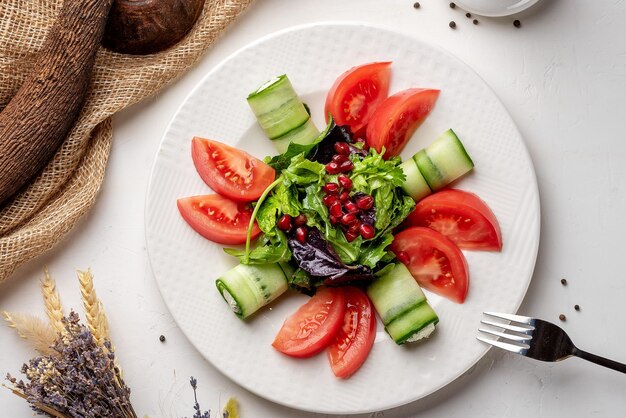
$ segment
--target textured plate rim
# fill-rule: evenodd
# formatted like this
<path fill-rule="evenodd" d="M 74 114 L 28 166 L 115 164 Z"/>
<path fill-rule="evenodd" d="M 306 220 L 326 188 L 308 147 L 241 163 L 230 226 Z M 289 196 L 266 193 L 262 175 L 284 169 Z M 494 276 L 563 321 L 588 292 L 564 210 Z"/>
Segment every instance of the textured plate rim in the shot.
<path fill-rule="evenodd" d="M 173 314 L 169 303 L 162 291 L 159 279 L 155 273 L 148 235 L 148 201 L 152 192 L 154 175 L 158 160 L 160 150 L 174 122 L 187 102 L 205 82 L 237 55 L 269 40 L 289 33 L 305 30 L 312 28 L 329 26 L 365 28 L 388 33 L 405 38 L 428 48 L 435 49 L 462 65 L 464 69 L 476 76 L 506 113 L 514 130 L 519 136 L 524 154 L 529 166 L 533 182 L 533 194 L 537 196 L 535 208 L 537 219 L 532 252 L 533 260 L 528 266 L 527 276 L 523 290 L 520 294 L 514 310 L 518 311 L 528 291 L 536 264 L 540 239 L 541 223 L 540 198 L 536 174 L 530 154 L 521 134 L 510 113 L 490 85 L 472 68 L 464 61 L 441 46 L 402 32 L 368 23 L 349 21 L 331 20 L 292 26 L 269 33 L 237 49 L 219 62 L 198 81 L 180 103 L 164 131 L 156 151 L 150 172 L 148 185 L 144 201 L 144 229 L 147 252 L 152 274 L 156 282 L 160 294 L 169 312 L 181 331 L 194 348 L 213 367 L 232 382 L 261 398 L 286 407 L 302 411 L 315 413 L 352 415 L 387 410 L 410 404 L 431 395 L 455 381 L 478 363 L 492 347 L 485 345 L 481 352 L 464 368 L 442 384 L 430 388 L 419 396 L 414 398 L 388 405 L 382 410 L 368 408 L 348 411 L 344 410 L 320 409 L 303 408 L 283 401 L 278 397 L 273 397 L 259 391 L 253 386 L 234 379 L 222 371 L 220 367 L 204 356 L 203 352 L 199 349 Z"/>

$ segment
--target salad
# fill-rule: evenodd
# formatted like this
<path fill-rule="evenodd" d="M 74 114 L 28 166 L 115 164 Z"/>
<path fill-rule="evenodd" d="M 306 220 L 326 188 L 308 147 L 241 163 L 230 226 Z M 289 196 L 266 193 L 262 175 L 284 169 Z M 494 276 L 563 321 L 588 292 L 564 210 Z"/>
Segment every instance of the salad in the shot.
<path fill-rule="evenodd" d="M 412 88 L 388 96 L 391 73 L 391 62 L 375 62 L 351 68 L 339 77 L 329 91 L 325 105 L 328 126 L 320 133 L 286 75 L 272 78 L 246 98 L 264 132 L 280 153 L 262 160 L 236 148 L 213 140 L 195 137 L 192 141 L 192 158 L 199 175 L 216 194 L 180 198 L 177 203 L 181 215 L 193 229 L 211 241 L 228 246 L 224 250 L 241 263 L 216 279 L 216 287 L 237 317 L 244 320 L 291 289 L 312 296 L 299 310 L 287 319 L 271 345 L 280 352 L 293 357 L 310 357 L 325 350 L 335 376 L 346 379 L 358 370 L 371 350 L 376 332 L 376 314 L 391 338 L 399 345 L 428 338 L 440 319 L 428 302 L 422 287 L 460 304 L 465 300 L 469 282 L 467 262 L 460 249 L 499 251 L 503 244 L 497 220 L 486 204 L 475 194 L 446 187 L 473 169 L 474 164 L 454 130 L 449 129 L 405 162 L 398 155 L 435 105 L 440 92 L 434 89 Z"/>

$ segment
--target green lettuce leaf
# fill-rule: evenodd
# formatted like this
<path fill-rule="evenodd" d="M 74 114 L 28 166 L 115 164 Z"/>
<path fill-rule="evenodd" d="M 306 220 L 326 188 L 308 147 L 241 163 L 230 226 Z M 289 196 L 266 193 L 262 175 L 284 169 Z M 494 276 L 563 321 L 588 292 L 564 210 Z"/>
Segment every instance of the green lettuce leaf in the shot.
<path fill-rule="evenodd" d="M 358 264 L 362 264 L 374 269 L 378 263 L 386 257 L 389 252 L 387 248 L 393 241 L 393 235 L 389 232 L 378 238 L 373 240 L 367 241 L 362 245 L 358 260 Z"/>
<path fill-rule="evenodd" d="M 225 252 L 230 255 L 239 258 L 240 262 L 244 264 L 255 264 L 274 263 L 291 259 L 291 252 L 288 246 L 286 235 L 281 231 L 276 229 L 272 236 L 266 235 L 262 236 L 257 244 L 250 252 L 248 260 L 245 257 L 245 249 L 233 248 L 224 248 Z"/>
<path fill-rule="evenodd" d="M 306 186 L 313 183 L 321 183 L 325 174 L 325 165 L 311 161 L 305 158 L 304 154 L 300 154 L 292 158 L 291 163 L 287 168 L 283 170 L 282 174 L 288 183 L 300 186 Z"/>

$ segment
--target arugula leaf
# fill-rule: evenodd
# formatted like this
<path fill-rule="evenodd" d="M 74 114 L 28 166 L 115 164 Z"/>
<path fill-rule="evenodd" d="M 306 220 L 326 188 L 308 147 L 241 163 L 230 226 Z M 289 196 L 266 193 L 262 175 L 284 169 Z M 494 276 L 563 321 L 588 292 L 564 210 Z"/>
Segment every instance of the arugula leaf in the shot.
<path fill-rule="evenodd" d="M 257 213 L 256 220 L 260 229 L 265 235 L 270 236 L 275 235 L 277 216 L 280 212 L 282 206 L 280 200 L 275 195 L 271 195 L 262 203 Z"/>

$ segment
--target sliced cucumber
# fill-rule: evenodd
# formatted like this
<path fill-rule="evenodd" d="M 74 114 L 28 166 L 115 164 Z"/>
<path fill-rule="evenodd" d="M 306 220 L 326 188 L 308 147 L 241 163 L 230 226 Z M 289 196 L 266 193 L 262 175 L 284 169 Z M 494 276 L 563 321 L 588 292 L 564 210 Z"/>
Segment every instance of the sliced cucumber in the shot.
<path fill-rule="evenodd" d="M 285 152 L 291 142 L 298 144 L 308 145 L 319 136 L 319 132 L 310 118 L 309 120 L 299 127 L 296 128 L 277 139 L 273 140 L 273 143 L 281 154 Z"/>
<path fill-rule="evenodd" d="M 406 178 L 402 186 L 403 190 L 412 198 L 417 202 L 418 201 L 432 193 L 431 189 L 421 173 L 414 158 L 412 158 L 400 164 L 400 166 L 404 173 Z"/>
<path fill-rule="evenodd" d="M 236 315 L 241 319 L 245 319 L 262 307 L 268 304 L 286 291 L 288 287 L 287 279 L 293 274 L 293 268 L 286 264 L 274 263 L 270 264 L 264 264 L 248 265 L 240 264 L 225 273 L 216 280 L 217 289 Z"/>
<path fill-rule="evenodd" d="M 287 147 L 290 140 L 297 139 L 302 144 L 311 143 L 319 134 L 319 130 L 315 127 L 305 106 L 300 100 L 287 76 L 281 75 L 270 80 L 249 95 L 247 100 L 258 121 L 268 138 L 279 141 L 275 143 L 282 153 Z"/>
<path fill-rule="evenodd" d="M 398 262 L 392 270 L 378 279 L 368 287 L 367 293 L 382 321 L 387 332 L 397 344 L 415 341 L 429 336 L 434 329 L 434 325 L 438 322 L 438 317 L 429 305 L 423 292 L 404 264 Z"/>
<path fill-rule="evenodd" d="M 473 162 L 461 142 L 452 129 L 449 129 L 441 135 L 432 143 L 426 148 L 417 153 L 413 158 L 416 162 L 419 170 L 430 187 L 431 191 L 436 191 L 446 186 L 453 181 L 470 171 L 474 166 Z"/>

